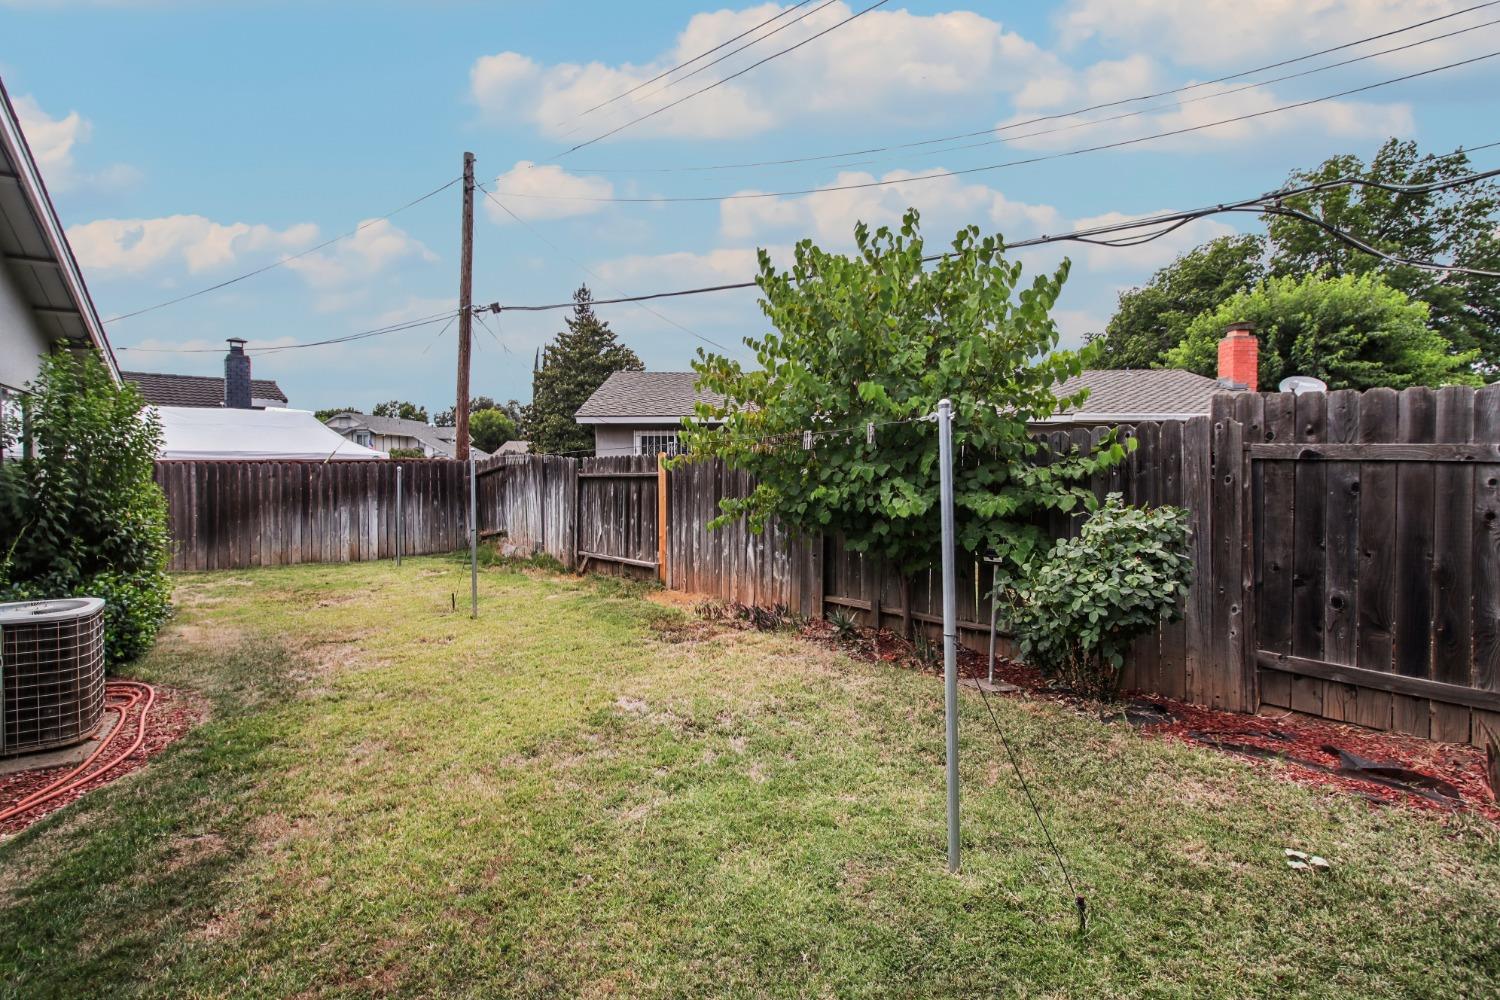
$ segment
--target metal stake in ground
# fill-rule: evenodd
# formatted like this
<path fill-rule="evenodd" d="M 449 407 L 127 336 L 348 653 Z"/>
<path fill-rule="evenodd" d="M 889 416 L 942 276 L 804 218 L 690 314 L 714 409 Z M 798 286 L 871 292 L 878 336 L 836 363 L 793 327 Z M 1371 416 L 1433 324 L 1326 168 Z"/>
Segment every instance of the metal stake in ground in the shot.
<path fill-rule="evenodd" d="M 959 813 L 957 653 L 954 497 L 952 458 L 952 403 L 946 398 L 939 401 L 937 412 L 939 448 L 943 610 L 944 678 L 944 696 L 946 731 L 947 828 L 948 836 L 948 870 L 956 873 L 960 867 Z"/>
<path fill-rule="evenodd" d="M 474 459 L 471 454 L 468 460 L 469 482 L 469 524 L 471 559 L 471 618 L 477 619 L 477 549 L 479 533 L 477 518 L 477 501 L 476 472 Z"/>

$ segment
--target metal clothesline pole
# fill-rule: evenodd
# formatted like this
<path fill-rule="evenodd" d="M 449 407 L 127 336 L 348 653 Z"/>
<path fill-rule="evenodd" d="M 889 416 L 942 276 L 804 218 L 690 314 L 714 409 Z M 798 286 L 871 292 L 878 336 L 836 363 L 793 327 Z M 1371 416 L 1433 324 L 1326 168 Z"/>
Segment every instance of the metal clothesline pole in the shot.
<path fill-rule="evenodd" d="M 952 434 L 952 403 L 946 398 L 939 401 L 937 412 L 939 447 L 943 612 L 944 696 L 946 735 L 946 758 L 948 871 L 956 873 L 960 866 L 960 839 L 958 747 L 957 623 L 955 569 L 955 533 Z"/>
<path fill-rule="evenodd" d="M 395 502 L 396 510 L 395 540 L 396 546 L 396 566 L 401 567 L 404 543 L 403 468 L 399 464 L 396 468 Z"/>

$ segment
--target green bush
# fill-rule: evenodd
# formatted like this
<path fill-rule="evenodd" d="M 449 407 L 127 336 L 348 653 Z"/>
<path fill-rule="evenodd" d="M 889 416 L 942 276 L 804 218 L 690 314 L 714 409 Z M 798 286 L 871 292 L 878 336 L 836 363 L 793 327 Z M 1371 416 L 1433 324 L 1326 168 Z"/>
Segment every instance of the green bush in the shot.
<path fill-rule="evenodd" d="M 421 459 L 425 458 L 425 452 L 420 448 L 394 448 L 389 450 L 388 454 L 390 459 L 396 460 L 411 459 Z"/>
<path fill-rule="evenodd" d="M 167 614 L 171 585 L 165 571 L 169 556 L 166 499 L 152 477 L 161 434 L 159 422 L 133 385 L 118 386 L 98 359 L 61 354 L 47 358 L 25 401 L 31 444 L 28 455 L 0 466 L 0 535 L 7 543 L 0 555 L 0 600 L 44 599 L 92 595 L 106 600 L 106 652 L 111 664 L 127 661 L 147 649 Z M 13 442 L 21 435 L 20 419 L 14 418 L 0 432 Z"/>
<path fill-rule="evenodd" d="M 1187 543 L 1187 511 L 1174 507 L 1140 508 L 1125 505 L 1117 492 L 1092 514 L 1077 538 L 1058 540 L 1045 557 L 1029 565 L 1006 602 L 1006 624 L 1015 632 L 1024 660 L 1087 697 L 1112 698 L 1118 691 L 1126 652 L 1134 639 L 1176 615 L 1179 600 L 1186 595 L 1191 568 Z"/>

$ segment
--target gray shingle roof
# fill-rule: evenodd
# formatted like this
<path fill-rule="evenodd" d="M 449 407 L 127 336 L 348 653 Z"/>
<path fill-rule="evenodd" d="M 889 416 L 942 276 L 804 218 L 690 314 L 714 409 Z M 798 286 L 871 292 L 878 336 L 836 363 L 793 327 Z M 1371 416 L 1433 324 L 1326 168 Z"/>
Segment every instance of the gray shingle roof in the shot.
<path fill-rule="evenodd" d="M 159 406 L 222 407 L 224 403 L 225 380 L 221 377 L 123 371 L 121 377 L 137 386 L 148 403 Z M 276 400 L 284 405 L 289 400 L 274 380 L 251 379 L 251 397 L 255 400 Z"/>
<path fill-rule="evenodd" d="M 1064 397 L 1087 387 L 1091 393 L 1079 410 L 1059 415 L 1055 420 L 1085 420 L 1102 416 L 1177 416 L 1186 417 L 1209 414 L 1212 396 L 1227 390 L 1215 380 L 1187 371 L 1175 369 L 1135 370 L 1087 370 L 1063 382 L 1056 390 L 1056 396 Z"/>
<path fill-rule="evenodd" d="M 695 402 L 702 401 L 715 405 L 723 404 L 724 397 L 716 393 L 698 391 L 696 387 L 697 374 L 693 372 L 619 371 L 612 374 L 575 413 L 577 418 L 667 417 L 676 418 L 692 415 Z"/>
<path fill-rule="evenodd" d="M 434 426 L 421 421 L 369 415 L 351 411 L 346 411 L 329 418 L 348 416 L 354 418 L 357 426 L 374 434 L 410 437 L 422 442 L 437 452 L 452 457 L 456 449 L 456 428 L 451 426 Z M 478 458 L 489 457 L 487 453 L 471 445 L 471 452 Z"/>

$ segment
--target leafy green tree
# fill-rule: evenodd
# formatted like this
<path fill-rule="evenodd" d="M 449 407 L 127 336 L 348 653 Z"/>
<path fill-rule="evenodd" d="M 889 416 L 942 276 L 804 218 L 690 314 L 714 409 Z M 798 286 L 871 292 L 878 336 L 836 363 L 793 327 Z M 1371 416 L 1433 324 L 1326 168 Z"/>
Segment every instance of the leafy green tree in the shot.
<path fill-rule="evenodd" d="M 641 361 L 629 347 L 619 343 L 608 323 L 598 318 L 591 307 L 592 296 L 586 285 L 575 291 L 573 313 L 565 320 L 566 328 L 545 349 L 533 378 L 533 399 L 527 413 L 526 430 L 533 453 L 559 453 L 592 449 L 594 442 L 593 430 L 576 423 L 574 414 L 612 373 L 623 370 L 644 370 Z"/>
<path fill-rule="evenodd" d="M 1393 256 L 1494 270 L 1500 256 L 1500 185 L 1487 181 L 1431 193 L 1397 193 L 1366 186 L 1335 187 L 1286 199 L 1284 203 Z M 1478 350 L 1481 362 L 1491 370 L 1500 365 L 1500 280 L 1457 273 L 1442 274 L 1387 261 L 1355 248 L 1312 222 L 1290 217 L 1267 215 L 1270 273 L 1280 276 L 1379 274 L 1388 285 L 1429 306 L 1429 324 L 1449 342 L 1455 355 Z M 1393 184 L 1424 184 L 1468 175 L 1473 168 L 1466 154 L 1420 155 L 1415 142 L 1390 139 L 1367 164 L 1353 154 L 1332 157 L 1313 170 L 1292 172 L 1287 184 L 1300 185 L 1351 177 Z"/>
<path fill-rule="evenodd" d="M 1325 380 L 1331 389 L 1476 384 L 1480 381 L 1470 366 L 1476 354 L 1453 355 L 1446 340 L 1428 324 L 1428 306 L 1387 285 L 1376 275 L 1327 278 L 1319 276 L 1270 278 L 1253 291 L 1233 296 L 1214 311 L 1204 313 L 1191 323 L 1182 344 L 1168 353 L 1167 364 L 1212 376 L 1217 370 L 1217 345 L 1230 322 L 1254 322 L 1260 343 L 1259 385 L 1271 390 L 1287 375 L 1311 375 Z"/>
<path fill-rule="evenodd" d="M 160 422 L 133 384 L 117 385 L 98 358 L 59 354 L 47 358 L 25 401 L 31 446 L 23 458 L 0 465 L 0 593 L 0 600 L 45 599 L 81 596 L 102 597 L 106 602 L 106 653 L 111 663 L 129 660 L 147 649 L 166 616 L 171 589 L 166 570 L 169 554 L 166 499 L 152 477 L 161 439 Z M 13 441 L 21 431 L 14 417 L 3 433 Z"/>
<path fill-rule="evenodd" d="M 376 405 L 372 411 L 372 416 L 419 421 L 425 423 L 428 418 L 427 410 L 419 405 L 405 401 L 391 400 Z"/>
<path fill-rule="evenodd" d="M 1264 275 L 1264 242 L 1259 236 L 1223 236 L 1185 253 L 1158 271 L 1145 286 L 1121 293 L 1116 311 L 1103 333 L 1092 339 L 1100 345 L 1099 362 L 1103 367 L 1127 369 L 1158 367 L 1169 351 L 1181 342 L 1194 317 L 1213 309 L 1232 296 L 1252 288 Z"/>
<path fill-rule="evenodd" d="M 493 398 L 486 396 L 472 397 L 470 404 L 471 418 L 481 410 L 498 409 L 504 412 L 516 426 L 518 433 L 524 418 L 525 406 L 512 398 L 503 404 L 497 403 Z M 454 408 L 450 407 L 436 414 L 433 420 L 434 426 L 444 427 L 455 426 L 456 420 Z"/>
<path fill-rule="evenodd" d="M 314 415 L 319 422 L 325 422 L 329 419 L 338 414 L 348 412 L 359 413 L 363 412 L 356 405 L 315 410 Z"/>
<path fill-rule="evenodd" d="M 473 446 L 485 452 L 494 453 L 503 443 L 516 437 L 516 426 L 506 412 L 496 407 L 491 407 L 472 413 L 469 422 L 470 439 Z"/>
<path fill-rule="evenodd" d="M 910 209 L 898 230 L 855 227 L 856 255 L 829 254 L 805 240 L 797 245 L 792 269 L 782 273 L 762 250 L 757 281 L 763 295 L 761 307 L 775 331 L 745 341 L 756 352 L 756 369 L 718 355 L 701 355 L 694 365 L 701 387 L 727 397 L 723 406 L 701 404 L 682 430 L 690 456 L 720 456 L 758 481 L 748 498 L 723 500 L 718 525 L 744 515 L 757 530 L 773 515 L 801 532 L 841 534 L 851 549 L 875 554 L 904 573 L 932 565 L 939 553 L 939 468 L 935 426 L 925 419 L 945 396 L 955 405 L 955 501 L 959 542 L 970 551 L 993 550 L 1017 565 L 1047 542 L 1033 519 L 1043 509 L 1073 510 L 1094 500 L 1075 480 L 1124 456 L 1125 448 L 1112 440 L 1093 457 L 1074 454 L 1040 467 L 1026 425 L 1081 401 L 1082 395 L 1061 402 L 1053 395 L 1056 384 L 1084 368 L 1080 353 L 1055 350 L 1059 335 L 1049 313 L 1065 281 L 1068 264 L 1020 288 L 1021 264 L 1005 258 L 1001 241 L 970 226 L 957 234 L 950 251 L 932 266 L 925 265 L 918 213 Z M 814 434 L 809 450 L 803 432 Z"/>

